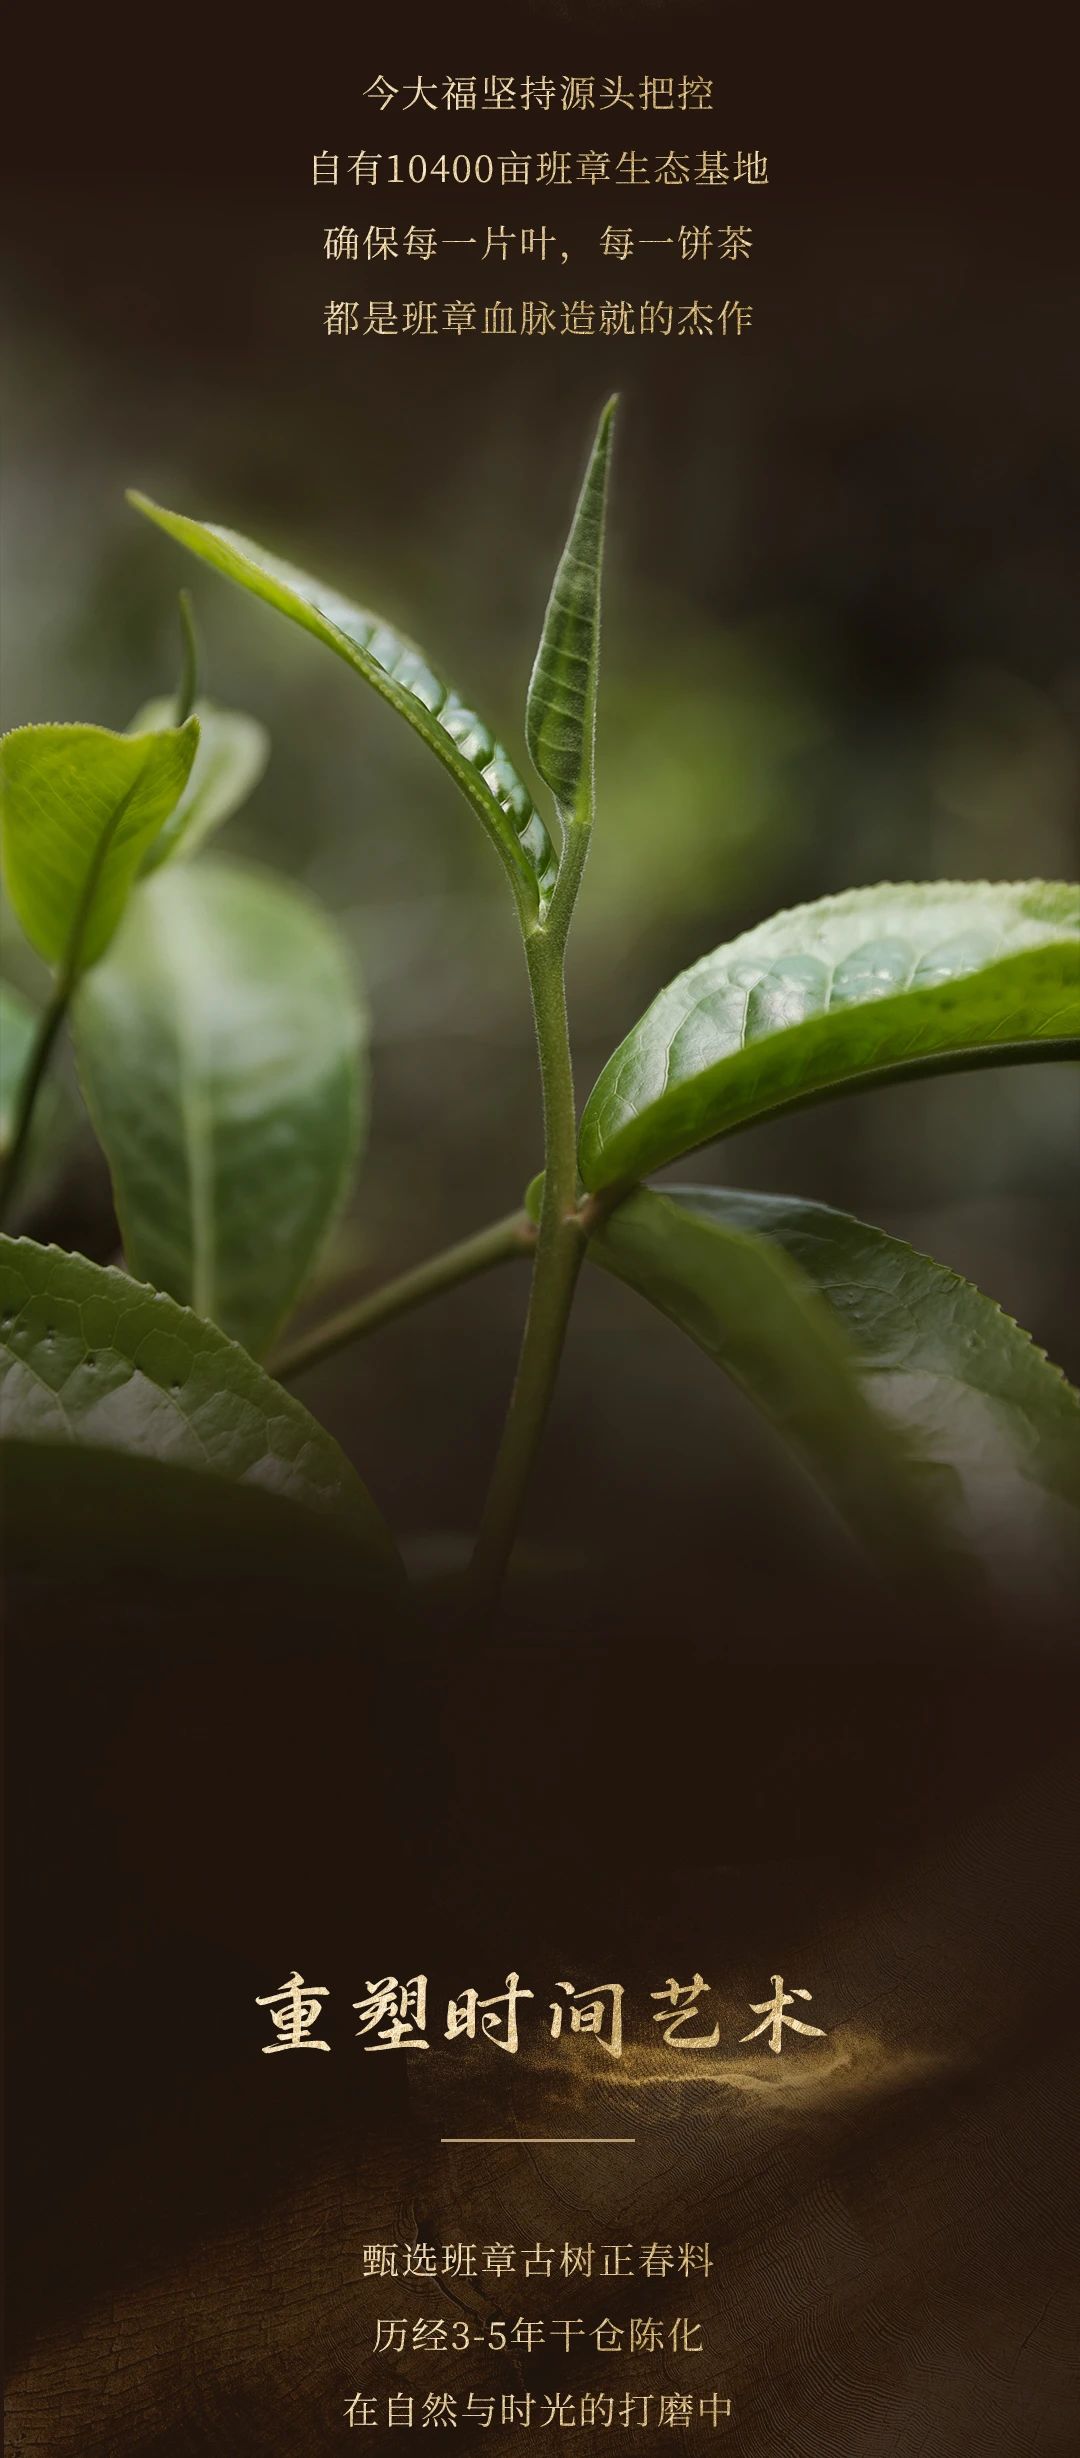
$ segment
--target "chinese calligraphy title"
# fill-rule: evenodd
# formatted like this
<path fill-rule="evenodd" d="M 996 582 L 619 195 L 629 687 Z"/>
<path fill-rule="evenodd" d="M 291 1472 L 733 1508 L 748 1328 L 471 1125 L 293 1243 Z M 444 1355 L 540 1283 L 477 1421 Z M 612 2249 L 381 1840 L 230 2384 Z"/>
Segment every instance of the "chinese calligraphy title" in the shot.
<path fill-rule="evenodd" d="M 366 1994 L 351 2004 L 360 2019 L 355 2036 L 363 2040 L 366 2052 L 427 2050 L 428 1976 L 419 1973 L 404 1982 L 391 1974 L 366 1984 Z M 614 2059 L 623 2056 L 625 1986 L 615 1981 L 577 1989 L 569 1980 L 554 1983 L 560 1994 L 549 2002 L 549 2036 L 557 2042 L 565 2033 L 591 2037 Z M 471 1986 L 448 2000 L 443 2038 L 448 2042 L 483 2040 L 513 2056 L 520 2047 L 518 2005 L 536 1998 L 512 1970 L 502 1991 L 483 1998 Z M 263 2044 L 264 2055 L 300 2049 L 330 2050 L 331 2041 L 315 2034 L 330 1990 L 308 1983 L 296 1969 L 277 1989 L 255 1999 L 267 2012 L 277 2038 Z M 651 2015 L 665 2045 L 680 2051 L 708 2051 L 720 2045 L 721 2024 L 709 2022 L 698 2001 L 712 1990 L 697 1971 L 685 1984 L 673 1978 L 649 1995 L 659 2009 Z M 810 2001 L 811 1991 L 801 1987 L 787 1988 L 781 1975 L 772 1975 L 772 1997 L 753 2003 L 750 2010 L 763 2019 L 738 2038 L 741 2046 L 763 2039 L 773 2055 L 782 2053 L 785 2032 L 821 2039 L 827 2031 L 788 2012 L 797 2000 Z"/>

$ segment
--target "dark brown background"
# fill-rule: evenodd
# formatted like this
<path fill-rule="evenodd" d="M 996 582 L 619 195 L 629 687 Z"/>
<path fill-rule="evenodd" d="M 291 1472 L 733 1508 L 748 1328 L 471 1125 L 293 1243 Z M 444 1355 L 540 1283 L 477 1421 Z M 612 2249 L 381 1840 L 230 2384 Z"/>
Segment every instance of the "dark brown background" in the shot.
<path fill-rule="evenodd" d="M 18 1597 L 13 1679 L 12 2458 L 336 2448 L 372 2330 L 358 2247 L 366 2235 L 710 2236 L 721 2258 L 701 2307 L 740 2458 L 1064 2458 L 1078 2443 L 1068 2315 L 1075 2284 L 1075 1681 L 1041 1601 L 963 1630 L 932 1599 L 882 1595 L 702 1360 L 607 1284 L 584 1292 L 502 1644 L 488 1652 L 356 1626 L 340 1599 L 206 1591 L 182 1578 Z M 993 46 L 963 12 L 745 11 L 537 9 L 504 26 L 232 25 L 226 15 L 66 29 L 21 19 L 8 72 L 9 438 L 5 484 L 5 722 L 71 714 L 119 724 L 172 677 L 174 560 L 122 507 L 125 482 L 236 522 L 388 604 L 511 733 L 585 432 L 603 394 L 623 388 L 598 842 L 577 936 L 572 989 L 582 1088 L 661 979 L 770 906 L 874 876 L 1071 869 L 1076 802 L 1076 365 L 1068 85 L 1048 14 L 1031 10 Z M 778 168 L 757 204 L 753 344 L 700 361 L 691 345 L 436 345 L 436 383 L 418 353 L 325 342 L 311 148 L 350 142 L 376 68 L 601 67 L 710 67 Z M 353 935 L 372 987 L 377 1057 L 373 1146 L 336 1269 L 349 1285 L 384 1273 L 512 1203 L 537 1156 L 527 1012 L 497 875 L 438 789 L 325 660 L 208 583 L 196 592 L 214 692 L 272 723 L 275 761 L 237 843 L 311 879 Z M 255 2000 L 294 1964 L 331 1987 L 340 2020 L 369 1973 L 426 1969 L 446 1987 L 620 1975 L 639 1993 L 696 1967 L 739 2010 L 777 1968 L 812 1987 L 841 2059 L 805 2097 L 629 2076 L 635 2152 L 489 2157 L 441 2153 L 466 2067 L 363 2058 L 341 2027 L 326 2058 L 262 2059 Z M 1058 1073 L 892 1091 L 753 1133 L 736 1156 L 745 1179 L 850 1204 L 971 1272 L 1078 1373 L 1067 1277 L 1073 1096 Z M 510 1280 L 465 1292 L 305 1386 L 421 1559 L 472 1525 L 504 1399 L 521 1298 Z M 106 1256 L 115 1241 L 103 1173 L 81 1149 L 42 1232 Z M 567 2113 L 547 2074 L 490 2060 L 492 2131 Z M 605 2075 L 573 2110 L 584 2131 L 614 2106 Z M 716 696 L 753 714 L 710 732 Z M 665 737 L 677 683 L 685 748 Z M 531 2387 L 571 2379 L 537 2358 Z"/>

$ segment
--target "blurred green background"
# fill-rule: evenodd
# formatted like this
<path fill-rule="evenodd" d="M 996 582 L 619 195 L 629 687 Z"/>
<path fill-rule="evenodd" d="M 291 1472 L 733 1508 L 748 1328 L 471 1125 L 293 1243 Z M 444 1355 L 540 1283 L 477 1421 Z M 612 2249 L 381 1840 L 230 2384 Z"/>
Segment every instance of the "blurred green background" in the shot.
<path fill-rule="evenodd" d="M 338 342 L 322 334 L 324 202 L 310 192 L 310 145 L 355 143 L 360 116 L 325 72 L 316 97 L 280 91 L 265 142 L 210 114 L 195 152 L 176 149 L 177 119 L 126 129 L 122 153 L 78 126 L 16 132 L 7 168 L 17 230 L 6 301 L 3 722 L 72 717 L 121 726 L 177 672 L 176 588 L 193 588 L 209 695 L 264 719 L 274 744 L 266 777 L 223 845 L 303 879 L 338 916 L 371 1002 L 374 1084 L 371 1147 L 323 1276 L 327 1300 L 386 1276 L 512 1205 L 539 1161 L 538 1103 L 524 971 L 503 876 L 468 811 L 414 738 L 320 647 L 190 564 L 124 506 L 125 485 L 250 532 L 398 621 L 523 756 L 521 713 L 538 627 L 596 410 L 611 388 L 623 392 L 609 545 L 596 838 L 571 945 L 572 1018 L 582 1098 L 612 1047 L 671 973 L 780 905 L 879 878 L 1065 876 L 1075 869 L 1080 713 L 1077 631 L 1077 357 L 1061 199 L 1066 166 L 1044 132 L 999 143 L 1006 96 L 958 51 L 922 91 L 917 162 L 907 112 L 916 65 L 870 94 L 857 57 L 802 110 L 798 57 L 775 93 L 762 55 L 739 54 L 740 129 L 772 149 L 771 184 L 752 196 L 754 331 L 741 342 Z M 1080 1337 L 1070 1303 L 1078 1104 L 1073 1070 L 1030 1067 L 866 1095 L 755 1130 L 676 1173 L 806 1193 L 864 1213 L 975 1278 L 1078 1378 Z M 765 1579 L 784 1528 L 825 1554 L 835 1541 L 801 1483 L 704 1360 L 625 1291 L 587 1274 L 530 1522 L 532 1536 L 646 1569 L 714 1545 L 717 1527 Z M 524 1286 L 509 1275 L 468 1290 L 306 1379 L 301 1394 L 337 1430 L 398 1529 L 421 1539 L 474 1521 L 510 1375 Z M 116 1250 L 104 1167 L 84 1137 L 33 1227 L 103 1258 Z M 597 10 L 545 21 L 544 55 L 571 66 L 613 44 L 616 20 Z M 586 225 L 569 205 L 574 294 L 609 295 Z M 429 217 L 464 230 L 488 212 L 444 193 Z M 355 43 L 351 94 L 392 62 Z M 686 22 L 671 14 L 662 49 L 687 51 Z M 718 296 L 719 268 L 678 286 Z"/>

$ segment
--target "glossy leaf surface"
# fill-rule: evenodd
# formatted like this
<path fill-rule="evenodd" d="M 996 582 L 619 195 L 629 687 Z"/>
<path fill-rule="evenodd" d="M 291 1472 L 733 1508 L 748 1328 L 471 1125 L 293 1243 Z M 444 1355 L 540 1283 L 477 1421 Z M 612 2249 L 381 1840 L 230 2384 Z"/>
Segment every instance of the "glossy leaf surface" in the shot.
<path fill-rule="evenodd" d="M 277 609 L 329 646 L 411 725 L 454 778 L 491 836 L 525 909 L 536 913 L 555 882 L 555 855 L 548 833 L 509 757 L 473 709 L 437 675 L 421 651 L 381 619 L 237 533 L 164 510 L 136 492 L 130 501 L 183 545 L 228 578 Z"/>
<path fill-rule="evenodd" d="M 592 780 L 598 681 L 601 583 L 606 495 L 615 402 L 610 402 L 602 416 L 567 542 L 555 576 L 530 685 L 527 703 L 527 742 L 537 772 L 553 793 L 566 824 L 592 817 Z"/>
<path fill-rule="evenodd" d="M 718 1135 L 832 1092 L 945 1067 L 1057 1055 L 1080 1046 L 1080 891 L 1064 885 L 1035 882 L 1004 886 L 936 884 L 857 890 L 782 914 L 705 958 L 665 989 L 607 1064 L 585 1108 L 580 1143 L 580 1171 L 588 1188 L 630 1184 Z"/>
<path fill-rule="evenodd" d="M 24 727 L 0 741 L 0 811 L 5 881 L 12 905 L 31 945 L 55 968 L 65 964 L 75 931 L 79 934 L 79 967 L 95 962 L 109 942 L 148 850 L 176 807 L 189 778 L 198 745 L 198 723 L 193 717 L 181 728 L 136 735 L 120 735 L 98 727 L 66 724 Z"/>
<path fill-rule="evenodd" d="M 376 1509 L 339 1448 L 305 1409 L 216 1328 L 122 1273 L 23 1239 L 0 1240 L 0 1426 L 7 1498 L 7 1536 L 15 1559 L 36 1561 L 51 1538 L 54 1556 L 80 1536 L 90 1551 L 153 1560 L 163 1538 L 178 1544 L 174 1567 L 194 1570 L 235 1550 L 271 1564 L 295 1549 L 346 1548 L 359 1570 L 380 1581 L 394 1575 L 394 1552 Z"/>
<path fill-rule="evenodd" d="M 330 923 L 306 897 L 268 875 L 231 866 L 180 864 L 163 870 L 140 888 L 109 953 L 81 987 L 75 1009 L 76 1052 L 88 1107 L 108 1158 L 127 1259 L 134 1273 L 215 1321 L 255 1354 L 265 1349 L 296 1299 L 342 1200 L 356 1156 L 366 1101 L 358 1007 L 343 949 Z"/>
<path fill-rule="evenodd" d="M 146 874 L 177 853 L 188 857 L 240 807 L 257 785 L 265 769 L 269 753 L 269 738 L 263 725 L 246 714 L 218 708 L 206 701 L 197 701 L 193 712 L 199 721 L 199 743 L 189 778 L 177 805 L 149 847 L 142 866 Z M 170 697 L 147 703 L 132 722 L 132 734 L 169 727 L 175 703 Z"/>
<path fill-rule="evenodd" d="M 915 1560 L 946 1560 L 953 1550 L 948 1524 L 949 1471 L 921 1462 L 888 1418 L 875 1408 L 864 1386 L 856 1350 L 819 1290 L 781 1246 L 728 1221 L 719 1210 L 686 1189 L 676 1198 L 641 1188 L 620 1205 L 589 1242 L 589 1257 L 635 1288 L 711 1355 L 771 1421 L 866 1548 L 900 1566 Z"/>

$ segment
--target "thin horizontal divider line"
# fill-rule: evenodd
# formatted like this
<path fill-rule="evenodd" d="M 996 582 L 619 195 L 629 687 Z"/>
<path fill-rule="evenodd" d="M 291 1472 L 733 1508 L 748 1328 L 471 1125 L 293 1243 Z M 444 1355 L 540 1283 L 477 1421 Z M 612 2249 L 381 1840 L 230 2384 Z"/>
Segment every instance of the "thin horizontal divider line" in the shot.
<path fill-rule="evenodd" d="M 524 2137 L 515 2135 L 507 2137 L 440 2137 L 441 2144 L 548 2145 L 563 2143 L 583 2145 L 616 2144 L 636 2144 L 637 2137 L 576 2137 L 568 2136 L 546 2137 Z"/>

